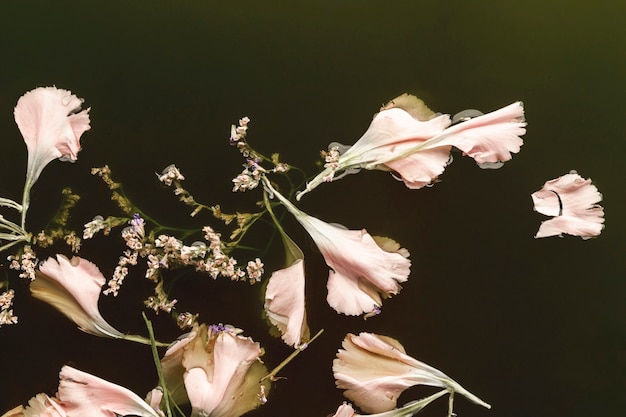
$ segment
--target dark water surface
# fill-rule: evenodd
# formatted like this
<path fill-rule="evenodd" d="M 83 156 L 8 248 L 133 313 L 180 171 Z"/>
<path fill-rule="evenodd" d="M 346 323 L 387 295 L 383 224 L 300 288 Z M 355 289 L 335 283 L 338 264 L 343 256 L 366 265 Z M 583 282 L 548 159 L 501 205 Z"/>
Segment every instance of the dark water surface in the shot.
<path fill-rule="evenodd" d="M 286 379 L 276 383 L 267 404 L 251 416 L 327 416 L 344 400 L 332 381 L 331 362 L 346 332 L 372 331 L 400 339 L 409 354 L 439 368 L 494 406 L 488 411 L 459 398 L 455 409 L 459 416 L 584 417 L 623 415 L 626 404 L 626 259 L 624 255 L 625 153 L 626 33 L 623 28 L 626 5 L 623 1 L 411 1 L 224 2 L 204 1 L 13 2 L 2 5 L 0 72 L 1 196 L 20 198 L 27 153 L 11 114 L 18 97 L 34 87 L 52 85 L 72 90 L 91 107 L 92 130 L 85 134 L 77 164 L 50 163 L 34 189 L 30 225 L 41 228 L 54 213 L 62 186 L 69 185 L 83 197 L 72 220 L 78 228 L 97 214 L 116 214 L 102 185 L 88 173 L 91 167 L 108 164 L 138 204 L 164 221 L 188 224 L 187 210 L 157 185 L 154 173 L 175 162 L 188 178 L 187 186 L 199 200 L 237 210 L 252 210 L 259 195 L 232 194 L 230 180 L 241 171 L 241 156 L 228 145 L 229 125 L 245 114 L 252 119 L 248 140 L 262 153 L 280 152 L 283 159 L 313 175 L 320 151 L 332 140 L 351 144 L 359 138 L 382 103 L 406 91 L 417 95 L 436 111 L 455 113 L 468 107 L 491 111 L 517 100 L 524 100 L 529 128 L 522 151 L 498 171 L 484 171 L 459 154 L 433 188 L 411 191 L 382 172 L 365 172 L 319 188 L 305 198 L 298 207 L 325 220 L 395 238 L 412 253 L 412 275 L 400 294 L 383 305 L 383 314 L 368 321 L 337 315 L 325 303 L 326 266 L 303 231 L 290 218 L 285 225 L 307 254 L 307 298 L 311 330 L 326 329 L 322 337 L 281 373 Z M 157 381 L 148 347 L 87 336 L 51 308 L 29 297 L 26 282 L 14 282 L 19 325 L 0 328 L 0 413 L 40 392 L 55 393 L 60 366 L 66 363 L 127 387 L 143 396 Z M 543 217 L 532 210 L 531 192 L 572 169 L 593 180 L 605 197 L 606 228 L 598 239 L 562 238 L 532 239 Z M 234 324 L 265 346 L 267 366 L 274 366 L 291 351 L 266 333 L 257 287 L 190 276 L 181 282 L 179 297 L 189 311 L 202 311 L 202 321 Z M 103 315 L 119 330 L 146 334 L 139 313 L 142 300 L 150 290 L 139 273 L 130 276 L 119 298 L 101 301 Z M 96 239 L 85 244 L 81 255 L 98 263 L 106 275 L 112 272 L 123 246 L 114 239 Z M 155 318 L 156 331 L 166 339 L 179 334 L 165 316 Z M 266 259 L 268 272 L 281 266 L 282 250 L 279 244 Z M 445 400 L 428 407 L 421 416 L 445 416 Z M 425 395 L 427 390 L 409 390 L 400 403 Z"/>

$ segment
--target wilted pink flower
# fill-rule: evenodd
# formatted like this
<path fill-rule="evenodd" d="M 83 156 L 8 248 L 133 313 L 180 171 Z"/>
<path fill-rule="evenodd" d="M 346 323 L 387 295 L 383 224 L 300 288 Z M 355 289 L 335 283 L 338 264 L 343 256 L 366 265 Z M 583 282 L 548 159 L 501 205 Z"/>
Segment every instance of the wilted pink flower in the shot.
<path fill-rule="evenodd" d="M 150 340 L 141 336 L 124 334 L 112 327 L 101 315 L 98 308 L 98 301 L 101 289 L 105 282 L 105 278 L 96 265 L 80 257 L 73 257 L 71 260 L 61 254 L 57 254 L 56 259 L 50 258 L 43 262 L 36 274 L 36 279 L 30 283 L 30 290 L 34 297 L 50 304 L 78 325 L 79 329 L 87 333 L 101 337 L 120 338 L 145 344 L 151 344 Z M 164 346 L 162 342 L 155 342 L 159 346 Z"/>
<path fill-rule="evenodd" d="M 345 389 L 344 395 L 362 409 L 368 412 L 384 412 L 394 408 L 400 394 L 409 387 L 416 385 L 424 385 L 444 388 L 451 393 L 459 393 L 472 401 L 490 409 L 490 406 L 466 390 L 453 380 L 442 372 L 407 355 L 402 345 L 396 340 L 389 337 L 368 333 L 362 333 L 357 336 L 348 333 L 342 344 L 343 348 L 338 351 L 337 356 L 333 363 L 333 370 L 338 388 Z"/>
<path fill-rule="evenodd" d="M 69 366 L 63 366 L 60 373 L 60 380 L 58 394 L 59 399 L 68 407 L 68 415 L 86 417 L 115 417 L 119 415 L 130 415 L 146 417 L 159 417 L 158 413 L 143 400 L 130 390 Z"/>
<path fill-rule="evenodd" d="M 70 260 L 63 255 L 57 254 L 56 259 L 50 258 L 43 262 L 36 274 L 36 279 L 31 282 L 30 289 L 34 297 L 49 303 L 77 324 L 80 330 L 90 334 L 103 337 L 121 338 L 125 335 L 107 323 L 101 315 L 98 308 L 98 301 L 101 289 L 105 282 L 105 278 L 95 264 L 79 257 L 74 257 Z"/>
<path fill-rule="evenodd" d="M 188 399 L 192 407 L 192 417 L 236 417 L 256 408 L 264 402 L 264 394 L 269 391 L 269 382 L 260 382 L 261 378 L 268 373 L 260 358 L 263 352 L 259 345 L 251 339 L 238 335 L 237 329 L 221 325 L 208 326 L 204 325 L 195 325 L 192 333 L 172 346 L 162 361 L 164 376 L 168 387 L 180 401 L 181 378 L 184 385 Z"/>
<path fill-rule="evenodd" d="M 273 272 L 269 279 L 266 290 L 264 307 L 270 322 L 280 330 L 284 342 L 291 346 L 298 347 L 309 340 L 310 333 L 306 318 L 305 301 L 305 283 L 304 256 L 300 248 L 284 233 L 283 240 L 287 255 L 286 263 L 289 264 L 286 268 Z"/>
<path fill-rule="evenodd" d="M 539 238 L 567 234 L 588 238 L 599 236 L 604 226 L 604 210 L 598 203 L 603 199 L 596 186 L 592 185 L 591 179 L 584 179 L 574 171 L 570 173 L 546 182 L 542 188 L 531 195 L 536 211 L 549 216 L 554 216 L 553 218 L 542 222 L 535 238 Z"/>
<path fill-rule="evenodd" d="M 350 230 L 324 222 L 297 209 L 292 203 L 279 193 L 266 180 L 265 185 L 297 219 L 313 239 L 323 256 L 327 264 L 331 268 L 327 285 L 328 292 L 327 299 L 329 305 L 339 312 L 348 315 L 355 315 L 379 312 L 383 299 L 398 293 L 401 288 L 400 284 L 408 279 L 411 264 L 408 251 L 396 244 L 388 246 L 390 239 L 380 245 L 375 240 L 366 230 Z"/>
<path fill-rule="evenodd" d="M 449 161 L 451 147 L 456 147 L 475 160 L 482 167 L 495 168 L 511 158 L 511 153 L 518 152 L 523 142 L 519 137 L 525 133 L 524 111 L 521 102 L 517 102 L 501 109 L 451 126 L 450 115 L 436 115 L 420 100 L 414 96 L 405 94 L 387 103 L 374 118 L 369 128 L 361 138 L 332 164 L 327 164 L 326 168 L 306 185 L 306 189 L 297 195 L 297 200 L 323 182 L 332 180 L 336 172 L 357 168 L 374 169 L 397 172 L 408 188 L 420 188 L 431 183 L 442 173 Z"/>
<path fill-rule="evenodd" d="M 69 91 L 52 87 L 41 87 L 30 91 L 23 95 L 18 101 L 14 111 L 15 120 L 27 146 L 28 154 L 27 176 L 25 187 L 25 196 L 27 196 L 30 189 L 48 163 L 57 158 L 73 161 L 77 159 L 77 155 L 80 150 L 80 138 L 83 133 L 90 129 L 89 109 L 80 111 L 83 101 Z M 29 207 L 25 206 L 24 211 Z"/>

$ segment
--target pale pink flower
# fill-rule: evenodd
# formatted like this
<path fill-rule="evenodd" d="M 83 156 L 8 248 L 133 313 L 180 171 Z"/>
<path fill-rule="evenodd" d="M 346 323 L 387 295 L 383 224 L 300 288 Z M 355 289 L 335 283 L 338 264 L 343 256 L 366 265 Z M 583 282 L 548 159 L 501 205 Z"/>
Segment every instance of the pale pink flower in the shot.
<path fill-rule="evenodd" d="M 43 262 L 36 274 L 36 279 L 31 282 L 30 289 L 34 297 L 50 304 L 76 323 L 81 331 L 94 335 L 104 337 L 123 338 L 124 334 L 120 332 L 107 323 L 101 315 L 98 308 L 98 301 L 101 289 L 106 280 L 96 265 L 79 257 L 74 257 L 70 260 L 63 255 L 57 253 L 56 258 L 49 258 Z"/>
<path fill-rule="evenodd" d="M 188 400 L 192 407 L 191 417 L 236 417 L 256 408 L 264 402 L 264 396 L 269 390 L 269 382 L 260 382 L 261 378 L 268 373 L 260 358 L 263 352 L 259 345 L 251 339 L 239 335 L 237 329 L 222 325 L 208 326 L 204 325 L 194 325 L 194 332 L 171 347 L 163 360 L 163 372 L 169 389 L 173 391 L 179 400 L 184 396 L 180 392 L 182 378 Z"/>
<path fill-rule="evenodd" d="M 546 182 L 542 189 L 532 194 L 532 198 L 535 210 L 548 216 L 554 216 L 553 218 L 542 222 L 535 238 L 539 238 L 566 234 L 583 237 L 584 239 L 599 236 L 604 226 L 604 210 L 598 203 L 602 200 L 602 196 L 592 183 L 591 179 L 584 179 L 574 171 L 570 173 Z"/>
<path fill-rule="evenodd" d="M 408 251 L 397 244 L 390 246 L 385 242 L 380 244 L 365 230 L 350 230 L 324 222 L 299 210 L 288 200 L 278 192 L 265 179 L 265 185 L 295 217 L 310 235 L 322 254 L 327 265 L 331 268 L 327 284 L 328 293 L 326 302 L 338 312 L 348 315 L 358 315 L 364 313 L 370 315 L 379 313 L 382 300 L 398 293 L 401 288 L 400 284 L 408 279 L 411 264 Z"/>
<path fill-rule="evenodd" d="M 68 406 L 69 416 L 94 417 L 115 417 L 119 415 L 130 415 L 146 417 L 159 417 L 158 413 L 136 394 L 125 388 L 69 366 L 63 366 L 60 373 L 60 380 L 58 392 L 59 399 Z"/>
<path fill-rule="evenodd" d="M 474 159 L 482 167 L 495 168 L 511 158 L 511 153 L 518 152 L 523 142 L 519 137 L 525 133 L 524 111 L 521 102 L 517 102 L 501 109 L 451 126 L 450 115 L 436 115 L 418 98 L 405 94 L 387 103 L 374 118 L 369 128 L 361 138 L 306 185 L 306 189 L 297 195 L 297 200 L 323 182 L 332 181 L 336 172 L 357 168 L 372 169 L 396 172 L 409 188 L 420 188 L 433 182 L 443 171 L 450 160 L 450 147 L 455 147 Z"/>
<path fill-rule="evenodd" d="M 312 237 L 330 268 L 327 284 L 327 303 L 337 311 L 347 315 L 358 315 L 364 313 L 368 315 L 379 314 L 382 300 L 398 293 L 401 289 L 400 283 L 407 281 L 411 265 L 406 248 L 395 251 L 387 251 L 365 230 L 348 230 L 322 221 L 314 217 L 309 216 L 299 219 Z"/>
<path fill-rule="evenodd" d="M 90 129 L 89 109 L 80 111 L 83 100 L 67 90 L 50 87 L 41 87 L 30 91 L 23 95 L 18 101 L 14 111 L 15 120 L 27 146 L 28 154 L 27 174 L 24 192 L 24 217 L 28 207 L 28 197 L 30 189 L 48 163 L 55 159 L 75 161 L 80 150 L 80 138 L 83 133 Z"/>
<path fill-rule="evenodd" d="M 101 315 L 98 308 L 98 302 L 100 291 L 106 280 L 96 265 L 82 258 L 75 256 L 71 260 L 61 254 L 57 254 L 56 259 L 50 258 L 43 262 L 36 274 L 36 279 L 30 283 L 30 290 L 34 297 L 50 304 L 78 325 L 79 329 L 87 333 L 101 337 L 120 338 L 145 344 L 151 344 L 150 340 L 138 335 L 131 335 L 122 333 L 111 326 Z M 162 342 L 155 342 L 159 346 L 164 346 Z"/>
<path fill-rule="evenodd" d="M 306 318 L 305 299 L 305 281 L 304 256 L 300 248 L 284 233 L 283 240 L 286 249 L 287 257 L 286 262 L 288 266 L 283 269 L 273 272 L 269 279 L 266 290 L 264 308 L 271 323 L 278 328 L 282 335 L 282 340 L 287 344 L 296 348 L 310 339 L 310 333 Z"/>
<path fill-rule="evenodd" d="M 402 345 L 396 340 L 389 337 L 368 333 L 362 333 L 357 336 L 348 333 L 342 344 L 343 348 L 338 351 L 337 357 L 333 362 L 333 370 L 338 388 L 345 389 L 344 395 L 362 409 L 368 412 L 384 412 L 394 408 L 400 394 L 408 388 L 415 385 L 424 385 L 444 388 L 451 393 L 459 393 L 474 402 L 490 409 L 490 406 L 466 390 L 453 380 L 442 372 L 407 355 Z"/>

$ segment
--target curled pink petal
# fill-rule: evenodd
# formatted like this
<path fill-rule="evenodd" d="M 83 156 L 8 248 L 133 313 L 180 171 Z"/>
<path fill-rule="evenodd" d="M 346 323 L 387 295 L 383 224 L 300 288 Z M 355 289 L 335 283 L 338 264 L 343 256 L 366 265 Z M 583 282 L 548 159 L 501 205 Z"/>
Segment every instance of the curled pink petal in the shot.
<path fill-rule="evenodd" d="M 291 346 L 298 347 L 309 340 L 310 333 L 306 318 L 305 297 L 305 280 L 304 255 L 302 251 L 282 229 L 279 224 L 279 228 L 286 251 L 286 259 L 287 267 L 274 272 L 270 277 L 266 288 L 264 309 L 270 322 L 280 331 L 284 342 Z"/>
<path fill-rule="evenodd" d="M 34 297 L 49 303 L 77 324 L 80 330 L 93 335 L 104 337 L 121 338 L 126 336 L 108 324 L 101 315 L 98 308 L 98 301 L 101 289 L 105 282 L 105 278 L 95 264 L 79 257 L 74 257 L 70 260 L 65 256 L 58 254 L 55 259 L 49 258 L 41 264 L 35 280 L 30 283 L 30 290 Z"/>
<path fill-rule="evenodd" d="M 271 323 L 279 329 L 282 334 L 282 338 L 287 345 L 297 347 L 309 340 L 310 334 L 306 319 L 305 300 L 305 282 L 304 259 L 298 259 L 291 265 L 283 269 L 276 271 L 270 276 L 265 295 L 265 311 Z"/>
<path fill-rule="evenodd" d="M 70 405 L 72 411 L 69 415 L 92 417 L 114 417 L 118 415 L 132 415 L 146 417 L 159 417 L 159 414 L 137 395 L 130 390 L 69 366 L 63 366 L 60 373 L 58 396 L 60 400 Z"/>
<path fill-rule="evenodd" d="M 524 108 L 521 102 L 516 102 L 505 107 L 487 114 L 476 117 L 448 128 L 438 137 L 432 140 L 435 146 L 451 145 L 459 149 L 472 158 L 479 164 L 485 164 L 503 162 L 510 160 L 513 153 L 518 153 L 523 142 L 519 136 L 525 134 Z M 431 145 L 425 144 L 424 149 L 428 149 Z"/>
<path fill-rule="evenodd" d="M 403 181 L 408 188 L 413 189 L 418 189 L 431 184 L 442 174 L 451 159 L 450 154 L 451 148 L 449 145 L 417 152 L 396 160 L 389 161 L 378 168 L 386 167 L 391 170 L 396 172 L 400 175 L 399 179 Z"/>
<path fill-rule="evenodd" d="M 90 129 L 89 109 L 81 110 L 82 100 L 67 90 L 50 87 L 41 87 L 25 93 L 18 101 L 14 111 L 15 120 L 28 148 L 28 158 L 27 181 L 31 185 L 35 182 L 46 165 L 53 160 L 59 158 L 70 160 L 76 160 L 80 147 L 80 138 L 83 133 Z"/>
<path fill-rule="evenodd" d="M 584 179 L 574 171 L 567 174 L 546 182 L 542 189 L 532 194 L 534 209 L 543 214 L 554 217 L 541 223 L 535 238 L 539 238 L 566 234 L 588 238 L 599 236 L 604 226 L 604 210 L 598 203 L 603 199 L 596 186 L 592 184 L 591 179 Z"/>

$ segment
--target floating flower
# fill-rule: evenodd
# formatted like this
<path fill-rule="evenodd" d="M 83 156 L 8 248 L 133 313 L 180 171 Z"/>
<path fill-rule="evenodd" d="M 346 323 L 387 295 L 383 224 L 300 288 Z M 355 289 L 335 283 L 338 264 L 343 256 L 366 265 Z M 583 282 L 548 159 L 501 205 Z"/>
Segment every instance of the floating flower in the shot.
<path fill-rule="evenodd" d="M 60 373 L 60 380 L 58 394 L 59 399 L 68 406 L 68 415 L 72 416 L 105 417 L 110 417 L 130 415 L 145 417 L 159 417 L 158 413 L 136 394 L 125 388 L 90 374 L 68 366 L 63 366 Z"/>
<path fill-rule="evenodd" d="M 83 133 L 90 129 L 89 109 L 81 110 L 82 100 L 67 90 L 50 87 L 41 87 L 30 91 L 20 97 L 14 110 L 15 120 L 27 146 L 28 154 L 27 176 L 24 191 L 24 200 L 23 214 L 28 210 L 28 196 L 31 188 L 47 164 L 55 159 L 75 161 L 80 150 L 80 138 Z"/>
<path fill-rule="evenodd" d="M 453 380 L 442 372 L 407 355 L 402 345 L 396 340 L 389 337 L 368 333 L 361 333 L 357 336 L 348 333 L 342 344 L 343 348 L 338 351 L 337 356 L 333 363 L 333 370 L 338 388 L 345 389 L 344 395 L 362 409 L 368 412 L 384 412 L 394 408 L 400 394 L 409 387 L 416 385 L 424 385 L 444 388 L 451 393 L 459 393 L 474 402 L 485 407 L 490 408 L 488 404 L 466 390 Z"/>
<path fill-rule="evenodd" d="M 218 325 L 208 326 L 195 324 L 193 333 L 173 345 L 163 359 L 163 371 L 167 386 L 174 394 L 174 402 L 184 396 L 180 393 L 181 377 L 185 387 L 187 398 L 192 407 L 191 417 L 236 417 L 256 408 L 264 402 L 265 396 L 269 389 L 269 382 L 263 383 L 259 380 L 268 372 L 260 359 L 264 351 L 251 339 L 239 335 L 238 330 L 228 326 Z"/>
<path fill-rule="evenodd" d="M 73 257 L 71 260 L 61 254 L 57 254 L 56 259 L 50 258 L 43 262 L 36 274 L 36 279 L 30 283 L 30 289 L 33 296 L 50 304 L 78 325 L 79 329 L 87 333 L 100 337 L 121 338 L 146 344 L 150 344 L 150 340 L 134 335 L 126 335 L 117 330 L 104 320 L 98 309 L 98 301 L 101 289 L 105 282 L 105 278 L 95 264 L 79 257 Z"/>
<path fill-rule="evenodd" d="M 283 269 L 273 272 L 269 279 L 266 290 L 264 308 L 271 323 L 278 328 L 282 335 L 283 342 L 291 346 L 298 347 L 309 340 L 310 333 L 306 318 L 305 301 L 305 282 L 304 255 L 298 246 L 283 232 L 283 240 L 287 254 L 286 258 L 287 267 Z"/>
<path fill-rule="evenodd" d="M 511 153 L 518 152 L 523 142 L 519 137 L 525 133 L 524 110 L 521 102 L 517 102 L 496 111 L 467 120 L 452 126 L 449 115 L 436 115 L 417 97 L 405 94 L 387 103 L 374 118 L 370 126 L 363 136 L 352 146 L 330 163 L 326 164 L 324 170 L 308 183 L 305 189 L 297 195 L 297 200 L 323 182 L 332 181 L 336 172 L 357 168 L 372 169 L 396 172 L 410 189 L 420 188 L 431 183 L 442 173 L 449 161 L 451 147 L 455 147 L 474 159 L 481 167 L 495 168 L 511 158 Z"/>
<path fill-rule="evenodd" d="M 377 314 L 384 298 L 397 294 L 401 288 L 400 284 L 408 279 L 411 264 L 408 251 L 400 248 L 398 244 L 387 246 L 390 239 L 380 245 L 366 230 L 350 230 L 324 222 L 301 211 L 279 193 L 266 180 L 265 185 L 297 219 L 313 239 L 330 269 L 327 285 L 328 292 L 327 301 L 335 310 L 346 315 Z"/>
<path fill-rule="evenodd" d="M 592 183 L 591 179 L 584 179 L 574 171 L 570 173 L 546 182 L 542 189 L 532 194 L 534 209 L 538 212 L 554 218 L 542 222 L 535 238 L 539 238 L 566 234 L 583 237 L 584 239 L 599 236 L 604 226 L 604 210 L 598 203 L 602 200 L 602 196 Z"/>

